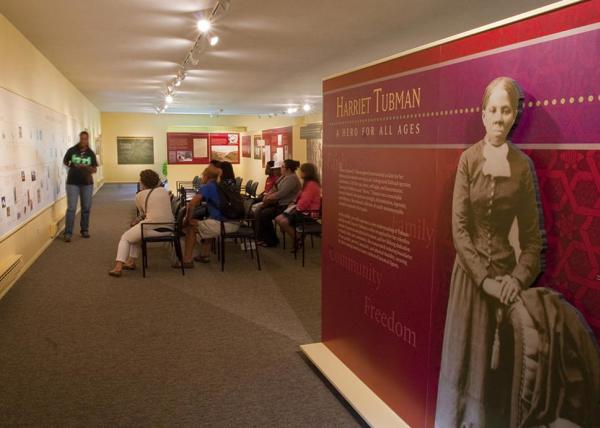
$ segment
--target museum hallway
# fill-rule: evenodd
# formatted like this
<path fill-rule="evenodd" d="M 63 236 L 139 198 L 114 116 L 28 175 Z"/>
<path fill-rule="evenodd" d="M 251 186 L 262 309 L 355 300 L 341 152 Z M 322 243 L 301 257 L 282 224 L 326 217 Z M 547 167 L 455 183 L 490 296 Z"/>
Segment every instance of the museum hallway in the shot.
<path fill-rule="evenodd" d="M 76 235 L 70 245 L 56 239 L 0 302 L 0 385 L 0 412 L 3 426 L 165 426 L 177 420 L 177 426 L 360 426 L 361 422 L 304 359 L 299 350 L 300 344 L 318 341 L 320 336 L 320 249 L 310 250 L 306 269 L 288 252 L 278 248 L 261 251 L 265 270 L 258 272 L 255 264 L 232 243 L 228 249 L 228 263 L 223 274 L 214 259 L 207 265 L 198 264 L 184 276 L 169 267 L 169 254 L 163 247 L 151 251 L 148 277 L 144 280 L 140 272 L 129 272 L 121 278 L 108 277 L 107 272 L 112 266 L 119 237 L 134 214 L 134 185 L 107 185 L 95 195 L 91 224 L 92 239 L 85 240 Z"/>

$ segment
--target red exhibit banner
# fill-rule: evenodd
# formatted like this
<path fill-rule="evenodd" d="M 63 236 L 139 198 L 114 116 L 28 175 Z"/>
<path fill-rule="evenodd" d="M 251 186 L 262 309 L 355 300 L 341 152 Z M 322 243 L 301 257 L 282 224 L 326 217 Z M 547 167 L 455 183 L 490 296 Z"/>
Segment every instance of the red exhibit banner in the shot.
<path fill-rule="evenodd" d="M 210 160 L 227 161 L 233 164 L 240 164 L 240 133 L 210 133 Z"/>
<path fill-rule="evenodd" d="M 270 147 L 270 160 L 278 161 L 282 161 L 293 157 L 293 127 L 284 127 L 280 128 L 270 129 L 262 131 L 262 136 L 266 146 Z"/>
<path fill-rule="evenodd" d="M 244 135 L 242 136 L 241 147 L 242 157 L 251 158 L 252 156 L 252 147 L 251 136 L 249 135 Z"/>
<path fill-rule="evenodd" d="M 387 61 L 324 81 L 323 190 L 325 197 L 323 219 L 322 342 L 403 419 L 414 427 L 505 426 L 545 426 L 569 422 L 592 427 L 600 421 L 600 361 L 596 340 L 600 335 L 600 55 L 600 1 L 576 4 Z"/>
<path fill-rule="evenodd" d="M 171 132 L 167 134 L 167 155 L 169 164 L 206 164 L 210 161 L 208 151 L 209 137 L 209 133 L 193 133 Z"/>

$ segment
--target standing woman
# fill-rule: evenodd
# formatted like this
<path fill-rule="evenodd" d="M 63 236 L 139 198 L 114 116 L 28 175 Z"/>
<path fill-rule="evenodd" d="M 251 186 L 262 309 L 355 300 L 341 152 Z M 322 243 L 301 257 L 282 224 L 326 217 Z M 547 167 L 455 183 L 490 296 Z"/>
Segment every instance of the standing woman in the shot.
<path fill-rule="evenodd" d="M 522 104 L 522 94 L 516 82 L 508 77 L 499 77 L 491 82 L 485 90 L 482 106 L 482 118 L 486 133 L 484 138 L 461 154 L 456 176 L 453 197 L 452 233 L 457 254 L 452 275 L 445 327 L 436 415 L 436 427 L 486 427 L 497 421 L 501 404 L 490 398 L 499 385 L 490 385 L 489 379 L 498 351 L 495 333 L 502 316 L 501 310 L 517 300 L 521 291 L 528 288 L 540 273 L 542 243 L 536 185 L 530 159 L 507 140 L 519 114 Z M 515 218 L 518 225 L 521 252 L 518 261 L 507 237 Z"/>
<path fill-rule="evenodd" d="M 81 202 L 81 209 L 80 232 L 82 237 L 89 238 L 89 223 L 94 184 L 92 174 L 96 173 L 98 164 L 95 153 L 89 148 L 89 133 L 83 130 L 79 135 L 79 143 L 68 149 L 63 160 L 64 165 L 69 168 L 66 185 L 67 203 L 67 207 L 63 239 L 66 243 L 71 241 L 78 199 L 80 198 Z"/>

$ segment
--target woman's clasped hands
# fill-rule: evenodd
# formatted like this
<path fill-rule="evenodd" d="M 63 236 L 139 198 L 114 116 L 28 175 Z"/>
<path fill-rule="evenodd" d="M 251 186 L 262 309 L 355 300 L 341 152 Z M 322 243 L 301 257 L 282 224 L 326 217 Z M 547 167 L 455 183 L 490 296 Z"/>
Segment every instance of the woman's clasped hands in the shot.
<path fill-rule="evenodd" d="M 502 304 L 509 305 L 517 301 L 521 291 L 521 287 L 517 279 L 509 275 L 502 276 L 498 276 L 495 278 L 486 278 L 482 285 L 484 292 L 500 301 Z"/>

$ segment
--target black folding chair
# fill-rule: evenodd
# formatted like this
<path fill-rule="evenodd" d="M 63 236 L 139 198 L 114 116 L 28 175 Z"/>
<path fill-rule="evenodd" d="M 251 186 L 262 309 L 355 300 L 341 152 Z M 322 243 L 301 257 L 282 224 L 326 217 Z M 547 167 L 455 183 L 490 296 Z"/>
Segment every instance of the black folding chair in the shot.
<path fill-rule="evenodd" d="M 141 229 L 142 269 L 143 277 L 146 277 L 146 269 L 148 266 L 148 257 L 147 244 L 152 243 L 168 242 L 174 250 L 177 257 L 180 263 L 182 275 L 186 274 L 185 273 L 183 265 L 183 255 L 180 240 L 180 230 L 177 222 L 141 222 Z M 148 230 L 153 230 L 157 232 L 161 232 L 161 235 L 155 236 L 147 236 Z M 179 210 L 184 212 L 186 210 Z"/>
<path fill-rule="evenodd" d="M 251 190 L 253 182 L 253 180 L 248 180 L 244 188 L 244 193 L 247 198 L 251 197 Z"/>
<path fill-rule="evenodd" d="M 236 187 L 237 191 L 241 193 L 242 181 L 243 181 L 242 177 L 236 177 L 235 179 Z"/>
<path fill-rule="evenodd" d="M 256 198 L 257 194 L 256 194 L 258 187 L 259 183 L 257 182 L 253 182 L 251 187 L 250 194 L 250 195 L 252 198 Z"/>
<path fill-rule="evenodd" d="M 247 251 L 247 243 L 249 243 L 251 259 L 254 259 L 254 249 L 256 252 L 256 257 L 258 270 L 261 271 L 261 266 L 258 246 L 257 241 L 256 230 L 254 226 L 255 219 L 250 216 L 252 204 L 250 200 L 244 200 L 245 212 L 244 218 L 240 220 L 224 221 L 221 222 L 221 233 L 218 242 L 219 244 L 218 253 L 221 263 L 221 271 L 224 271 L 225 259 L 225 240 L 228 239 L 241 240 L 244 246 L 245 251 Z M 234 232 L 225 232 L 225 223 L 239 224 L 239 229 Z"/>
<path fill-rule="evenodd" d="M 302 267 L 305 267 L 305 240 L 306 236 L 310 236 L 311 242 L 311 247 L 314 248 L 314 236 L 321 236 L 322 232 L 322 201 L 320 210 L 315 210 L 304 212 L 309 215 L 297 224 L 294 229 L 294 258 L 297 259 L 298 242 L 300 242 L 302 253 Z M 298 234 L 300 238 L 298 241 Z"/>

